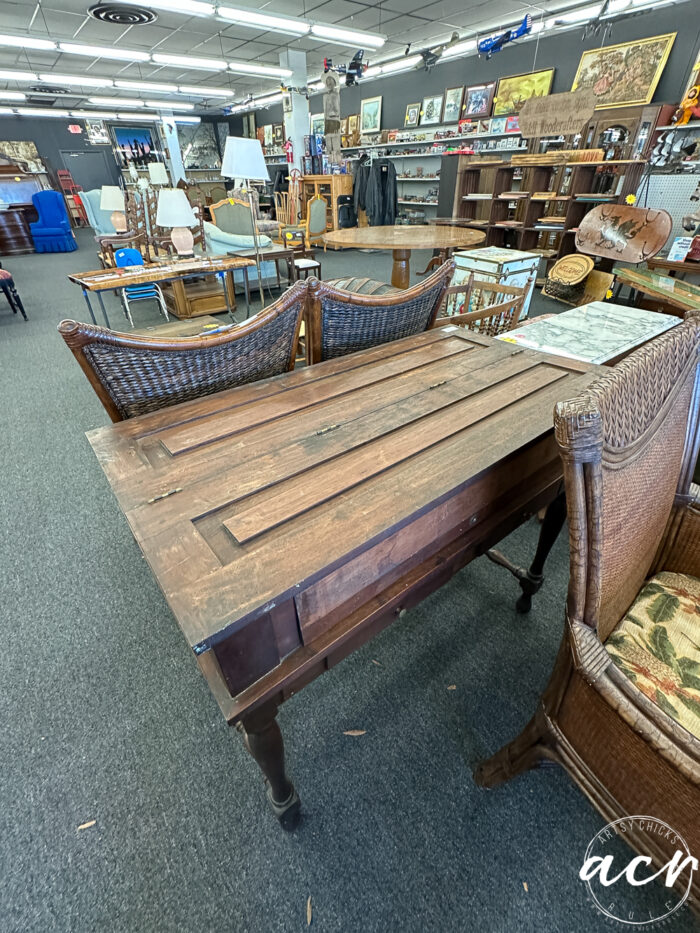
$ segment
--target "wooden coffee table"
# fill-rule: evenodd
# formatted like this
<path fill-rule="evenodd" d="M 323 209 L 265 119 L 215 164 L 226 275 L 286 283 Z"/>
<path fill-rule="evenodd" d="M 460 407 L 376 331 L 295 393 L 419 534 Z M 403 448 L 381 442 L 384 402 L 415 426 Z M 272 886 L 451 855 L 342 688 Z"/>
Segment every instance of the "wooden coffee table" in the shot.
<path fill-rule="evenodd" d="M 398 288 L 406 289 L 410 282 L 410 261 L 411 251 L 415 249 L 460 249 L 477 247 L 485 241 L 486 234 L 481 231 L 461 227 L 426 225 L 397 225 L 391 226 L 358 227 L 335 230 L 324 235 L 324 241 L 331 246 L 351 248 L 392 249 L 393 255 L 393 264 L 391 284 Z"/>
<path fill-rule="evenodd" d="M 294 823 L 300 802 L 285 771 L 282 737 L 275 717 L 278 706 L 392 622 L 557 495 L 563 469 L 552 429 L 553 404 L 578 394 L 599 373 L 595 367 L 526 350 L 451 325 L 92 431 L 88 436 L 112 489 L 227 722 L 242 726 L 246 746 L 267 778 L 269 802 L 285 827 Z"/>

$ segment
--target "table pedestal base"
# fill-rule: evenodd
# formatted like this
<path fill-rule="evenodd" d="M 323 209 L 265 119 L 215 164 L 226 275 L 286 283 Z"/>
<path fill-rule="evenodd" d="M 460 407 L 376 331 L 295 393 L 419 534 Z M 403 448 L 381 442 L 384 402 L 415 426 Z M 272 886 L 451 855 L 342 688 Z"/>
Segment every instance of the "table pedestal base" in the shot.
<path fill-rule="evenodd" d="M 393 265 L 391 283 L 394 287 L 401 289 L 405 289 L 409 287 L 410 277 L 410 259 L 411 251 L 407 249 L 393 249 Z"/>

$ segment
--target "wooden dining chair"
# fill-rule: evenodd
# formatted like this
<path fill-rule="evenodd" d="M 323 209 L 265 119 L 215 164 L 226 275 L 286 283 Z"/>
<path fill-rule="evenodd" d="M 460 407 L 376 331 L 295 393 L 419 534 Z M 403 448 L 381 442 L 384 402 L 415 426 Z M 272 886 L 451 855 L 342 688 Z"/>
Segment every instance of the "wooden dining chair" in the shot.
<path fill-rule="evenodd" d="M 446 289 L 454 271 L 454 261 L 449 261 L 423 282 L 408 289 L 382 295 L 355 293 L 340 289 L 328 282 L 321 282 L 313 278 L 309 279 L 305 315 L 307 363 L 312 364 L 420 333 L 432 327 Z"/>
<path fill-rule="evenodd" d="M 295 353 L 304 307 L 306 283 L 296 283 L 276 301 L 242 324 L 229 326 L 223 333 L 164 339 L 155 337 L 117 333 L 110 330 L 69 320 L 62 321 L 57 328 L 113 421 L 118 421 L 283 373 L 294 368 Z"/>
<path fill-rule="evenodd" d="M 441 311 L 447 310 L 452 300 L 458 309 L 474 308 L 474 310 L 461 310 L 456 314 L 438 317 L 433 326 L 457 325 L 490 336 L 494 336 L 516 328 L 520 320 L 525 301 L 534 282 L 534 277 L 530 275 L 524 286 L 505 285 L 500 283 L 474 279 L 471 272 L 468 281 L 459 285 L 451 285 L 446 289 Z"/>
<path fill-rule="evenodd" d="M 664 821 L 684 838 L 693 854 L 700 853 L 700 488 L 690 483 L 700 444 L 700 314 L 696 312 L 684 322 L 637 350 L 573 399 L 555 406 L 554 431 L 562 456 L 569 523 L 570 574 L 563 641 L 552 674 L 534 716 L 521 735 L 476 769 L 476 782 L 489 788 L 548 761 L 562 765 L 606 821 L 644 813 Z M 633 826 L 624 838 L 638 852 L 663 865 L 672 855 L 676 845 L 668 837 L 640 834 Z M 692 889 L 696 904 L 700 904 L 700 875 L 696 874 Z"/>

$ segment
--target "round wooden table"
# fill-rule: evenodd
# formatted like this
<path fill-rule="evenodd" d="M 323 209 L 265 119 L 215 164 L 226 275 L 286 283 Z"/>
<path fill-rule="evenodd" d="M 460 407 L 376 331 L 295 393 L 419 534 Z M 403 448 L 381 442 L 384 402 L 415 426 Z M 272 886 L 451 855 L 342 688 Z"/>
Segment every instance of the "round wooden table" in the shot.
<path fill-rule="evenodd" d="M 353 248 L 389 249 L 393 250 L 393 264 L 391 284 L 398 288 L 404 289 L 409 286 L 410 276 L 410 257 L 412 249 L 447 249 L 472 248 L 482 244 L 485 239 L 485 232 L 474 229 L 446 226 L 406 225 L 387 226 L 359 227 L 336 230 L 325 234 L 324 241 L 330 246 Z"/>

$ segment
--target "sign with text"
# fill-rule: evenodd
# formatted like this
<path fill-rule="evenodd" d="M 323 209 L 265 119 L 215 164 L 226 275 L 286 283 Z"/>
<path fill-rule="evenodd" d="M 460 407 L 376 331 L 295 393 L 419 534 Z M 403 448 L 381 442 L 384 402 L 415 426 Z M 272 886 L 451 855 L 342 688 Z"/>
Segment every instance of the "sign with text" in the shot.
<path fill-rule="evenodd" d="M 595 104 L 595 96 L 591 88 L 573 92 L 566 92 L 540 97 L 534 97 L 527 99 L 519 114 L 520 132 L 525 138 L 550 136 L 569 135 L 581 132 L 585 124 L 593 115 Z"/>

